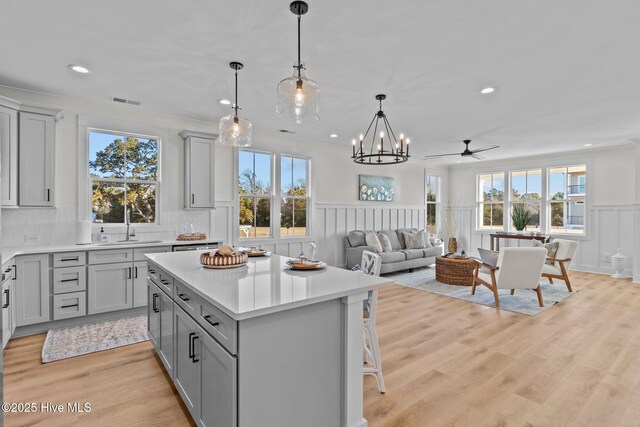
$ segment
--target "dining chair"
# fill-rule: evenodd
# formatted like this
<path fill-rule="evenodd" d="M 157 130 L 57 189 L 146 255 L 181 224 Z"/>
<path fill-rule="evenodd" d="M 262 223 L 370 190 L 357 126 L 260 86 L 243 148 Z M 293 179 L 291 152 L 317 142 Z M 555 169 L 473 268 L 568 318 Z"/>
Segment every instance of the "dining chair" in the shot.
<path fill-rule="evenodd" d="M 543 247 L 512 247 L 500 249 L 496 266 L 489 265 L 477 259 L 473 259 L 476 263 L 471 294 L 475 295 L 476 285 L 484 285 L 493 292 L 496 308 L 500 308 L 498 289 L 511 289 L 511 295 L 514 295 L 516 289 L 528 289 L 536 292 L 540 307 L 544 306 L 540 285 L 540 280 L 548 250 Z"/>
<path fill-rule="evenodd" d="M 365 366 L 363 369 L 363 375 L 372 375 L 376 377 L 379 391 L 384 394 L 385 390 L 381 364 L 381 358 L 376 326 L 378 295 L 378 290 L 369 291 L 368 299 L 365 302 L 363 313 L 364 341 L 363 357 L 366 364 L 371 362 L 371 366 Z M 382 258 L 377 254 L 373 252 L 364 250 L 362 257 L 361 269 L 364 274 L 379 276 L 382 262 Z"/>

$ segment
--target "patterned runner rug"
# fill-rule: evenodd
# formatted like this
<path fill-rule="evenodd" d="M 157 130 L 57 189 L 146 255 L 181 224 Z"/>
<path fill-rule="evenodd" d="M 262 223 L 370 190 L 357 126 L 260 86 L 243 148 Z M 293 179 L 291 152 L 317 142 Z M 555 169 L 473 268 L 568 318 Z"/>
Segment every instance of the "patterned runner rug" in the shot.
<path fill-rule="evenodd" d="M 477 286 L 475 295 L 471 295 L 471 286 L 459 286 L 444 284 L 435 280 L 435 267 L 429 267 L 416 269 L 412 272 L 400 272 L 384 275 L 384 277 L 391 278 L 401 285 L 478 304 L 495 308 L 493 292 L 483 286 Z M 515 295 L 511 296 L 509 290 L 499 290 L 500 309 L 532 316 L 536 315 L 550 308 L 557 303 L 572 295 L 566 288 L 563 282 L 553 284 L 541 283 L 544 307 L 539 306 L 536 293 L 530 290 L 516 290 Z"/>
<path fill-rule="evenodd" d="M 141 315 L 113 320 L 87 324 L 72 327 L 49 330 L 42 349 L 42 364 L 54 361 L 142 342 L 148 340 L 147 331 L 147 315 Z"/>

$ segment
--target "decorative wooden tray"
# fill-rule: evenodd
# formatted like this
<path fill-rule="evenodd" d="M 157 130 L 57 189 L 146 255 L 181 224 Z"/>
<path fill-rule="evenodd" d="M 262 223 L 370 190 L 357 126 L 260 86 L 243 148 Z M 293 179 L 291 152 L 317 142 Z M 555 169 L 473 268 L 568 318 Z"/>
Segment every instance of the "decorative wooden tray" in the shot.
<path fill-rule="evenodd" d="M 180 241 L 195 241 L 204 240 L 208 237 L 206 233 L 183 233 L 178 235 L 177 240 Z"/>
<path fill-rule="evenodd" d="M 246 264 L 248 260 L 247 254 L 242 252 L 230 256 L 226 256 L 216 255 L 216 251 L 210 252 L 202 253 L 200 257 L 200 261 L 203 266 L 207 268 L 233 268 L 241 266 Z"/>

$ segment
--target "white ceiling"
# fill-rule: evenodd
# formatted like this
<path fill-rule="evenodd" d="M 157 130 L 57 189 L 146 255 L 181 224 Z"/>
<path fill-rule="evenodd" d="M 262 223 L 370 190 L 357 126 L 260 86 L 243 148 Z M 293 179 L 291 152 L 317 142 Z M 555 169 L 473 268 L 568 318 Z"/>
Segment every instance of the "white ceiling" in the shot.
<path fill-rule="evenodd" d="M 300 127 L 274 118 L 276 83 L 291 73 L 296 56 L 296 18 L 289 10 L 289 0 L 184 0 L 38 1 L 4 0 L 1 14 L 0 37 L 3 41 L 0 84 L 108 103 L 113 95 L 143 101 L 141 109 L 215 122 L 230 109 L 215 102 L 220 98 L 232 98 L 233 76 L 227 62 L 236 59 L 246 64 L 240 73 L 239 104 L 257 133 L 291 129 L 297 133 L 281 137 L 345 145 L 345 151 L 350 152 L 350 139 L 365 130 L 377 107 L 374 94 L 386 92 L 385 111 L 394 130 L 411 136 L 414 160 L 424 155 L 463 150 L 462 139 L 472 138 L 476 147 L 496 143 L 502 148 L 486 153 L 489 159 L 581 149 L 586 142 L 595 147 L 625 143 L 640 135 L 640 24 L 640 0 L 435 1 L 309 0 L 310 10 L 302 21 L 302 59 L 307 65 L 309 77 L 317 81 L 322 89 L 321 121 Z M 94 71 L 83 77 L 66 69 L 69 63 L 84 64 Z M 499 88 L 493 95 L 480 95 L 479 90 L 487 85 Z M 340 136 L 334 141 L 328 136 L 334 132 Z"/>

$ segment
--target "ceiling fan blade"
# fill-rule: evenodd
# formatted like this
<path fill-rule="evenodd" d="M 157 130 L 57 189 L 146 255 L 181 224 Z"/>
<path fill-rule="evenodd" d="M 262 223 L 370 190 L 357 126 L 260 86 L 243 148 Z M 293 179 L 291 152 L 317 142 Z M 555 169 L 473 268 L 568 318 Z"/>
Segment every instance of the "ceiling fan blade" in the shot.
<path fill-rule="evenodd" d="M 484 160 L 485 158 L 484 156 L 473 153 L 471 157 L 475 158 L 477 160 Z"/>
<path fill-rule="evenodd" d="M 490 150 L 495 149 L 501 147 L 497 145 L 490 145 L 492 146 L 488 146 L 472 150 L 473 153 L 476 153 Z"/>
<path fill-rule="evenodd" d="M 451 153 L 447 154 L 443 154 L 426 156 L 422 159 L 425 160 L 435 159 L 442 158 L 452 156 L 460 156 L 460 153 Z"/>

